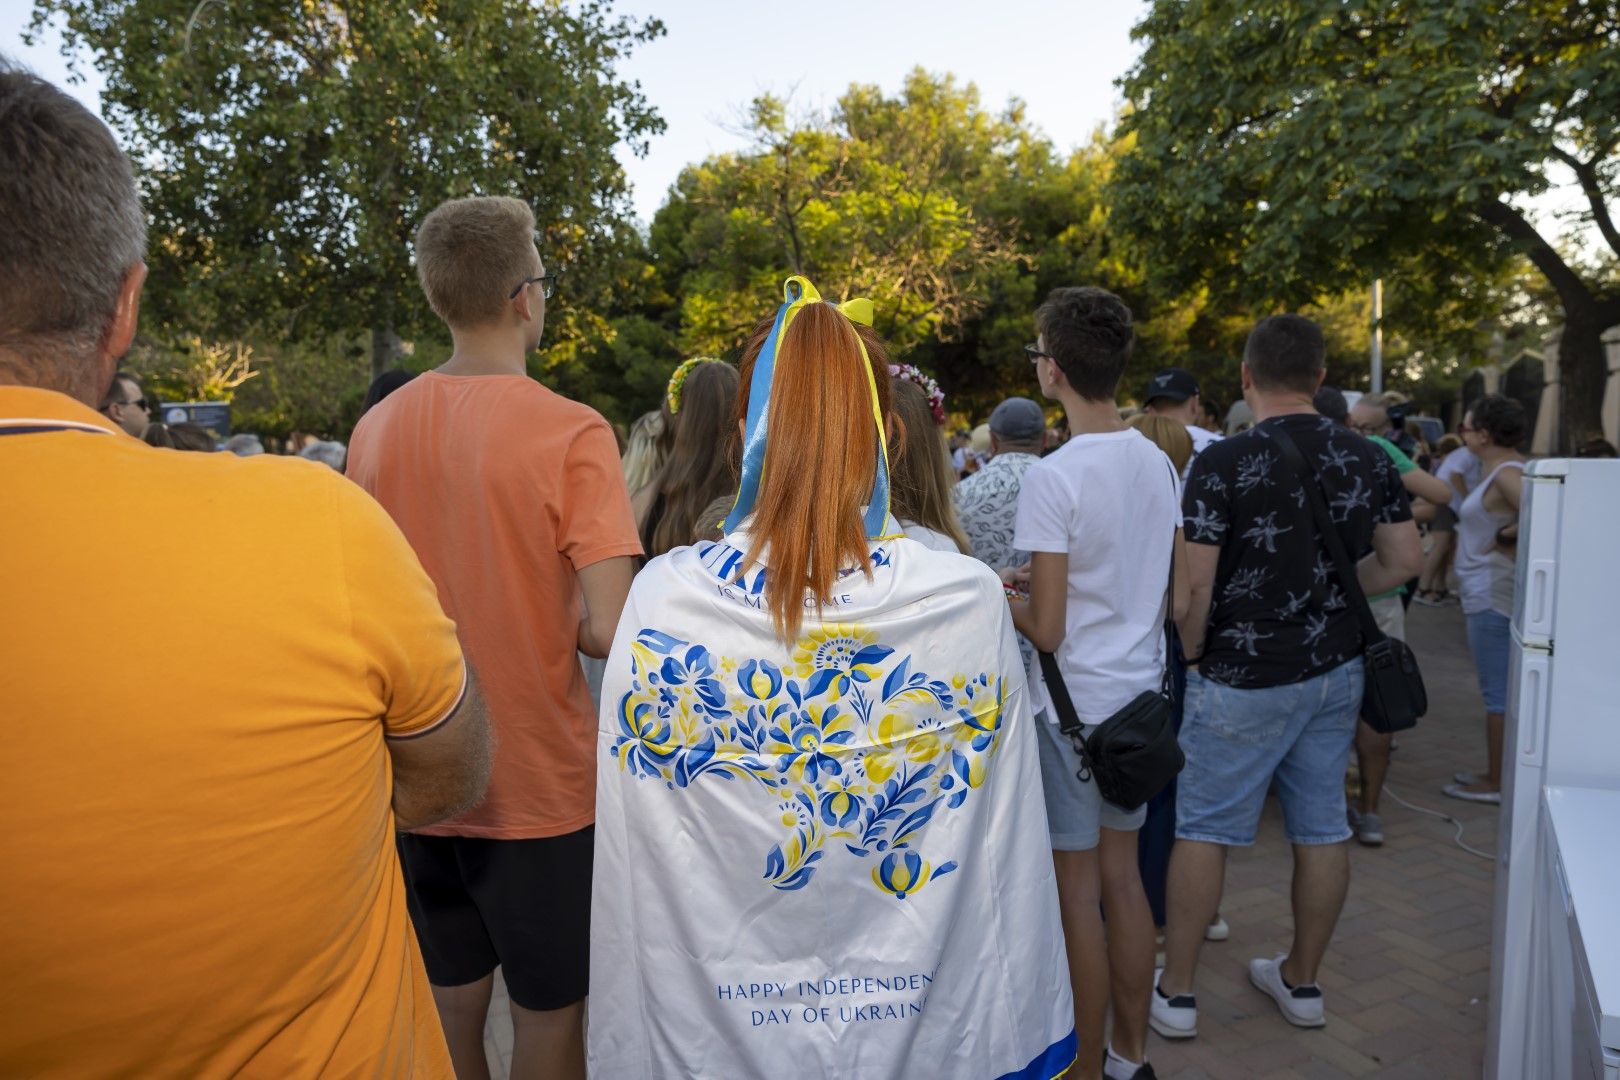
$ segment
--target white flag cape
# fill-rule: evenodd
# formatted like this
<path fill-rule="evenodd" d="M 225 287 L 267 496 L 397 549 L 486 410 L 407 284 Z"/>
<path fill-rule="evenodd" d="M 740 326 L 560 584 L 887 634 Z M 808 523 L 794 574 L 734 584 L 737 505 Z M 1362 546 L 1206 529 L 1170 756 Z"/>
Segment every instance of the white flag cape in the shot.
<path fill-rule="evenodd" d="M 812 607 L 794 649 L 774 637 L 758 566 L 736 581 L 748 538 L 736 535 L 657 558 L 636 578 L 607 666 L 600 717 L 588 1046 L 595 1078 L 928 1077 L 1047 1080 L 1065 1073 L 1075 1057 L 1074 1023 L 1034 736 L 1021 662 L 998 578 L 976 561 L 899 538 L 874 545 L 874 579 L 850 572 L 819 622 Z"/>

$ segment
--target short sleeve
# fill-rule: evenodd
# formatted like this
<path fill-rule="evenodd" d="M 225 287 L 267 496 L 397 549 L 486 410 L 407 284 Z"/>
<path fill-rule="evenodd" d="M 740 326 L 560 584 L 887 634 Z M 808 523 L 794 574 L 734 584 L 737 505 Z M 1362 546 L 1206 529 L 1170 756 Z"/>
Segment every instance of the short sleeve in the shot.
<path fill-rule="evenodd" d="M 1182 503 L 1182 523 L 1185 541 L 1217 546 L 1225 542 L 1230 525 L 1230 502 L 1231 486 L 1219 469 L 1217 455 L 1206 452 L 1194 460 L 1183 490 Z"/>
<path fill-rule="evenodd" d="M 1380 437 L 1376 437 L 1372 440 L 1379 445 L 1394 465 L 1399 475 L 1403 475 L 1416 469 L 1417 465 L 1408 455 L 1392 442 Z"/>
<path fill-rule="evenodd" d="M 441 606 L 436 588 L 405 538 L 386 512 L 358 486 L 345 482 L 339 485 L 336 503 L 353 638 L 364 656 L 372 686 L 383 705 L 384 734 L 397 738 L 425 734 L 452 716 L 466 688 L 466 674 L 455 626 Z"/>
<path fill-rule="evenodd" d="M 1412 520 L 1410 502 L 1395 461 L 1386 454 L 1378 454 L 1375 463 L 1375 482 L 1380 494 L 1380 508 L 1376 521 L 1380 524 L 1392 524 Z"/>
<path fill-rule="evenodd" d="M 615 556 L 635 556 L 643 554 L 614 438 L 608 425 L 598 417 L 582 428 L 565 451 L 562 476 L 557 488 L 563 501 L 558 508 L 556 544 L 558 549 L 576 571 Z"/>
<path fill-rule="evenodd" d="M 1071 544 L 1068 511 L 1070 499 L 1056 470 L 1043 464 L 1030 467 L 1023 476 L 1016 510 L 1013 546 L 1020 551 L 1068 554 Z"/>

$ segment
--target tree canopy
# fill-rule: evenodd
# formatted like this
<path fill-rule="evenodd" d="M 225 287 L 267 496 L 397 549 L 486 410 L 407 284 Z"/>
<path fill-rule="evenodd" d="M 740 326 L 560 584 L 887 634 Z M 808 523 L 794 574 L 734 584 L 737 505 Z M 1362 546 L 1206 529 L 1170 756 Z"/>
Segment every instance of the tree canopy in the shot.
<path fill-rule="evenodd" d="M 1111 192 L 1116 222 L 1182 285 L 1200 284 L 1255 305 L 1298 304 L 1399 274 L 1414 292 L 1406 313 L 1418 327 L 1440 314 L 1455 326 L 1499 303 L 1516 258 L 1529 260 L 1549 285 L 1563 311 L 1562 361 L 1566 442 L 1599 433 L 1604 367 L 1600 334 L 1620 319 L 1620 286 L 1613 271 L 1620 247 L 1611 209 L 1620 175 L 1620 3 L 1558 0 L 1421 0 L 1395 5 L 1363 0 L 1156 0 L 1135 33 L 1147 46 L 1124 84 L 1131 106 L 1121 128 L 1135 146 L 1122 160 Z M 1525 198 L 1546 192 L 1561 168 L 1571 171 L 1586 203 L 1585 218 L 1608 249 L 1585 261 L 1544 234 L 1525 211 Z"/>
<path fill-rule="evenodd" d="M 638 89 L 615 73 L 621 56 L 662 33 L 661 23 L 614 16 L 603 0 L 459 0 L 454 4 L 377 0 L 355 5 L 322 0 L 290 5 L 260 0 L 37 0 L 33 29 L 60 14 L 66 55 L 88 51 L 104 77 L 103 113 L 136 164 L 153 229 L 148 307 L 155 320 L 220 338 L 259 334 L 282 340 L 371 330 L 373 372 L 396 359 L 399 339 L 432 326 L 410 263 L 413 230 L 427 212 L 447 197 L 510 193 L 536 208 L 543 256 L 570 271 L 551 340 L 559 343 L 543 363 L 567 363 L 582 343 L 606 330 L 603 315 L 620 283 L 624 247 L 634 244 L 625 179 L 613 151 L 621 141 L 639 149 L 664 126 Z"/>

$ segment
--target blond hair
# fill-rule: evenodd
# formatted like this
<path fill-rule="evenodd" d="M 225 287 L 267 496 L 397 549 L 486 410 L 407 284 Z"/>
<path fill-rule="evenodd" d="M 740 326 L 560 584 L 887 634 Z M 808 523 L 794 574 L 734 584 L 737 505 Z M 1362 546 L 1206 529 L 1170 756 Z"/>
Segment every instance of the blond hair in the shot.
<path fill-rule="evenodd" d="M 537 271 L 534 235 L 535 220 L 531 208 L 519 199 L 504 197 L 470 197 L 444 202 L 424 219 L 416 235 L 416 259 L 419 280 L 432 309 L 449 327 L 470 327 L 490 323 L 500 316 L 514 287 Z"/>
<path fill-rule="evenodd" d="M 1171 417 L 1157 414 L 1138 414 L 1127 421 L 1128 426 L 1137 430 L 1156 445 L 1168 456 L 1178 476 L 1184 472 L 1193 452 L 1193 443 L 1187 428 L 1182 422 Z"/>
<path fill-rule="evenodd" d="M 955 475 L 945 441 L 935 422 L 927 393 L 915 383 L 902 377 L 893 377 L 891 392 L 894 412 L 899 424 L 899 439 L 890 456 L 891 478 L 891 508 L 894 516 L 903 523 L 908 521 L 945 535 L 952 540 L 963 554 L 972 554 L 971 545 L 961 527 L 952 498 Z"/>

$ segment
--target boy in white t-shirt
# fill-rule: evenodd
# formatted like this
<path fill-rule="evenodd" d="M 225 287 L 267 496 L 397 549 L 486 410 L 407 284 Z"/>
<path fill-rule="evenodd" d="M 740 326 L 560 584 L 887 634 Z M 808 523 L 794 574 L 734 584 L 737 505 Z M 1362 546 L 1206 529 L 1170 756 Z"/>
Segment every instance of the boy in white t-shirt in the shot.
<path fill-rule="evenodd" d="M 1164 626 L 1171 559 L 1182 565 L 1178 479 L 1164 452 L 1121 421 L 1114 395 L 1133 343 L 1132 314 L 1119 298 L 1100 288 L 1056 288 L 1035 313 L 1039 342 L 1028 348 L 1043 395 L 1064 405 L 1072 435 L 1068 443 L 1027 470 L 1019 496 L 1013 546 L 1032 552 L 1029 601 L 1011 601 L 1015 626 L 1040 649 L 1054 654 L 1083 725 L 1100 724 L 1142 692 L 1159 687 L 1167 660 Z M 1137 835 L 1145 810 L 1127 812 L 1103 802 L 1094 781 L 1078 779 L 1081 761 L 1062 732 L 1036 666 L 1031 672 L 1043 781 L 1074 995 L 1081 1062 L 1104 1057 L 1104 1034 L 1110 998 L 1115 1009 L 1111 1044 L 1106 1050 L 1105 1075 L 1113 1080 L 1149 1077 L 1145 1046 L 1154 961 L 1154 925 L 1137 867 Z M 1186 608 L 1186 574 L 1176 574 L 1177 613 Z"/>

